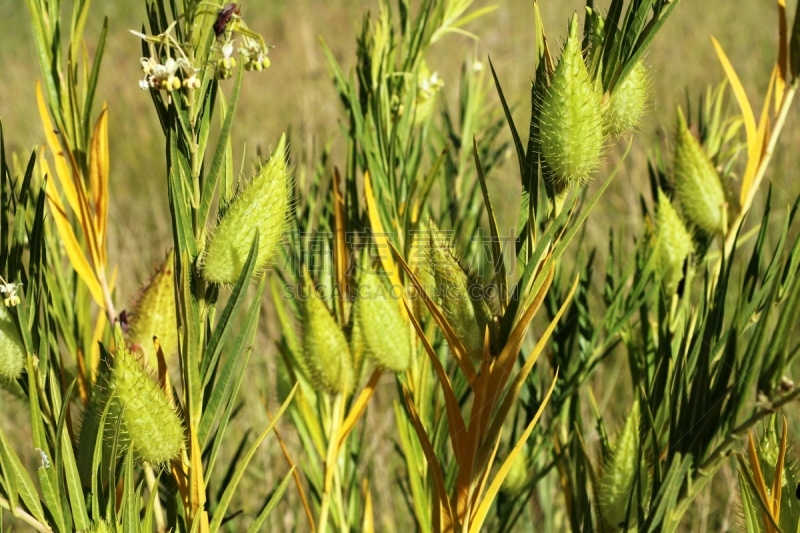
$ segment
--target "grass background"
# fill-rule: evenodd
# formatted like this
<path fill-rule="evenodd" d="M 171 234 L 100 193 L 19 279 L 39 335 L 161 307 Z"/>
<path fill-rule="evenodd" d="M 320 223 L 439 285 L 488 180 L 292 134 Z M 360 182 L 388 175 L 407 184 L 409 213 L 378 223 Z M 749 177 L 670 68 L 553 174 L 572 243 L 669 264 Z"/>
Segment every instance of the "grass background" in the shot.
<path fill-rule="evenodd" d="M 354 64 L 355 39 L 364 11 L 378 9 L 375 1 L 247 0 L 241 4 L 244 20 L 273 46 L 270 70 L 246 76 L 234 128 L 235 160 L 253 161 L 258 147 L 268 150 L 285 129 L 291 132 L 296 165 L 308 165 L 322 145 L 330 142 L 333 164 L 345 164 L 345 143 L 339 132 L 340 105 L 332 85 L 319 39 L 323 38 L 346 71 Z M 639 194 L 649 197 L 646 166 L 647 147 L 674 128 L 675 106 L 689 99 L 695 105 L 704 88 L 724 78 L 709 38 L 713 34 L 726 50 L 759 114 L 759 97 L 765 89 L 777 49 L 777 10 L 775 1 L 684 0 L 655 40 L 647 59 L 652 69 L 654 103 L 652 111 L 645 119 L 624 168 L 591 216 L 587 227 L 589 239 L 603 251 L 609 228 L 614 228 L 631 240 L 641 224 Z M 148 93 L 139 89 L 141 42 L 127 30 L 140 29 L 146 13 L 143 0 L 95 3 L 85 33 L 92 54 L 105 15 L 109 17 L 109 36 L 96 101 L 98 108 L 106 101 L 110 110 L 111 190 L 109 255 L 119 267 L 117 306 L 124 309 L 171 245 L 166 187 L 163 139 Z M 528 114 L 527 96 L 534 55 L 533 13 L 530 1 L 499 0 L 497 9 L 468 28 L 482 38 L 478 42 L 452 35 L 435 46 L 428 63 L 445 81 L 445 101 L 454 109 L 457 103 L 458 73 L 462 59 L 471 54 L 485 62 L 491 56 L 508 99 L 518 104 L 514 112 L 521 131 Z M 34 83 L 40 74 L 24 4 L 0 2 L 0 114 L 8 147 L 26 161 L 32 149 L 45 142 L 34 99 Z M 800 143 L 797 106 L 792 110 L 768 177 L 774 184 L 777 209 L 800 195 L 796 151 Z M 726 468 L 708 493 L 708 501 L 698 500 L 697 511 L 687 522 L 688 531 L 722 531 L 731 524 L 735 476 Z M 244 394 L 246 403 L 256 406 L 274 387 L 274 350 L 268 338 L 273 324 L 263 319 L 264 334 L 255 351 Z M 383 460 L 372 466 L 378 523 L 401 530 L 411 517 L 397 516 L 399 499 L 391 463 Z M 520 188 L 516 163 L 511 159 L 488 177 L 501 228 L 513 227 Z M 388 385 L 386 394 L 376 399 L 367 417 L 371 435 L 365 463 L 373 456 L 391 456 L 394 424 L 389 412 L 394 388 Z M 585 4 L 576 0 L 540 0 L 551 47 L 556 51 L 563 41 L 569 16 Z M 261 448 L 262 469 L 250 482 L 263 494 L 286 470 L 274 440 Z M 304 528 L 292 490 L 281 505 L 283 526 Z M 267 421 L 263 408 L 247 409 L 249 426 L 259 426 Z M 3 427 L 25 427 L 25 423 L 9 411 L 0 418 Z M 622 150 L 615 148 L 608 151 L 608 165 L 614 164 Z M 787 0 L 790 22 L 798 2 Z M 798 441 L 800 426 L 791 425 L 793 440 Z M 599 391 L 598 398 L 611 399 L 608 389 Z M 4 409 L 14 403 L 0 395 Z M 488 101 L 500 105 L 493 90 Z M 286 439 L 292 442 L 291 430 L 284 429 Z"/>

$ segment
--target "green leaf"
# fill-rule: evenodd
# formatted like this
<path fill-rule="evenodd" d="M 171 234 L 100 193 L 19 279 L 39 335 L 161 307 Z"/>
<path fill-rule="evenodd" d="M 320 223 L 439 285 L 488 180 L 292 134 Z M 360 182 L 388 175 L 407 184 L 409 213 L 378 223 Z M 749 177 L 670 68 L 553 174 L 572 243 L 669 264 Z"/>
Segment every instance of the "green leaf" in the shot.
<path fill-rule="evenodd" d="M 35 518 L 41 522 L 46 522 L 37 490 L 32 480 L 24 468 L 16 454 L 11 448 L 4 432 L 0 429 L 0 466 L 2 466 L 4 477 L 9 484 L 7 488 L 9 491 L 9 500 L 15 503 L 18 495 L 25 504 L 26 508 Z"/>
<path fill-rule="evenodd" d="M 212 201 L 222 168 L 230 138 L 230 131 L 240 92 L 244 68 L 240 66 L 234 85 L 230 103 L 224 111 L 224 117 L 213 159 L 203 187 L 200 202 L 200 209 L 198 215 L 198 219 L 201 223 L 208 224 L 208 217 Z"/>
<path fill-rule="evenodd" d="M 251 460 L 258 448 L 276 423 L 281 417 L 292 400 L 297 388 L 296 384 L 291 392 L 278 411 L 271 422 L 257 438 L 251 446 L 239 464 L 224 493 L 218 505 L 214 511 L 214 515 L 209 529 L 211 533 L 215 533 L 219 530 L 225 515 L 225 513 L 233 497 L 233 495 Z"/>
<path fill-rule="evenodd" d="M 280 500 L 288 485 L 293 475 L 296 466 L 293 466 L 278 486 L 273 492 L 267 504 L 248 530 L 248 533 L 257 533 L 263 527 L 264 523 Z"/>

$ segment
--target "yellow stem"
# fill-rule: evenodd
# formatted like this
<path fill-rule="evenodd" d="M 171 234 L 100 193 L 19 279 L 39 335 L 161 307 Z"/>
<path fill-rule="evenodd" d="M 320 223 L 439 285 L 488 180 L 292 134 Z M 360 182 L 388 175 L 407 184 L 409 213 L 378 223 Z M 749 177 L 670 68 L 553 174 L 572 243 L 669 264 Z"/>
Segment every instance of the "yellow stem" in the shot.
<path fill-rule="evenodd" d="M 20 519 L 35 530 L 42 533 L 52 533 L 53 529 L 45 523 L 40 522 L 34 517 L 18 506 L 12 509 L 8 500 L 1 496 L 0 497 L 0 507 L 4 508 L 12 512 L 15 517 Z"/>

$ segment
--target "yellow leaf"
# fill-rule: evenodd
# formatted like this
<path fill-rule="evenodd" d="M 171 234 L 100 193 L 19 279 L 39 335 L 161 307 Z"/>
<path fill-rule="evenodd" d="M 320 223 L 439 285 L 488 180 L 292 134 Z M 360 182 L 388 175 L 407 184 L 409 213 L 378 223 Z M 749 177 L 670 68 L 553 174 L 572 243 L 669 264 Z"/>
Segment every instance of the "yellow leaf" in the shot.
<path fill-rule="evenodd" d="M 189 423 L 190 459 L 189 482 L 189 513 L 190 527 L 199 533 L 208 533 L 210 530 L 208 517 L 205 507 L 206 498 L 205 493 L 206 488 L 204 480 L 201 450 L 195 428 Z M 198 521 L 198 525 L 193 524 Z"/>
<path fill-rule="evenodd" d="M 758 149 L 753 152 L 756 156 L 752 156 L 748 147 L 748 159 L 745 171 L 742 178 L 742 185 L 740 193 L 740 205 L 744 211 L 748 211 L 758 185 L 754 182 L 763 157 L 764 148 L 769 138 L 769 112 L 772 90 L 776 85 L 778 77 L 778 67 L 776 66 L 773 70 L 767 90 L 765 101 L 760 118 L 756 134 L 756 141 L 755 145 Z"/>
<path fill-rule="evenodd" d="M 56 170 L 56 177 L 64 190 L 68 203 L 74 212 L 78 213 L 78 199 L 72 179 L 72 172 L 77 170 L 73 167 L 71 168 L 64 153 L 49 114 L 42 92 L 40 83 L 37 79 L 36 86 L 36 93 L 38 108 L 48 146 L 53 154 Z"/>
<path fill-rule="evenodd" d="M 442 312 L 434 302 L 428 295 L 418 278 L 414 274 L 411 268 L 400 255 L 398 251 L 389 243 L 390 248 L 397 258 L 399 263 L 412 283 L 437 324 L 441 329 L 446 339 L 453 356 L 456 360 L 472 388 L 474 389 L 477 377 L 476 371 L 473 364 L 466 355 L 466 351 L 462 343 L 444 316 Z M 408 313 L 404 305 L 403 312 Z"/>
<path fill-rule="evenodd" d="M 721 46 L 716 39 L 712 37 L 712 42 L 722 65 L 741 110 L 747 137 L 748 151 L 749 158 L 754 158 L 754 151 L 760 151 L 760 146 L 757 146 L 757 134 L 755 118 L 743 87 L 735 71 Z"/>
<path fill-rule="evenodd" d="M 373 372 L 367 384 L 353 404 L 339 431 L 339 437 L 338 448 L 341 449 L 345 440 L 363 414 L 374 392 L 382 373 L 382 370 L 376 368 Z"/>
<path fill-rule="evenodd" d="M 46 190 L 48 204 L 57 228 L 60 238 L 70 260 L 71 265 L 81 279 L 87 286 L 94 300 L 101 308 L 105 309 L 103 292 L 92 268 L 85 256 L 73 232 L 72 227 L 68 219 L 59 195 L 51 181 L 48 180 Z"/>
<path fill-rule="evenodd" d="M 94 218 L 98 242 L 102 263 L 104 264 L 106 260 L 105 244 L 107 231 L 109 163 L 108 126 L 108 111 L 104 103 L 103 110 L 97 120 L 91 142 L 89 175 L 91 189 L 93 194 L 94 210 Z"/>
<path fill-rule="evenodd" d="M 364 495 L 364 516 L 361 531 L 364 533 L 374 533 L 374 521 L 372 499 L 368 478 L 364 478 L 362 484 L 362 488 Z"/>
<path fill-rule="evenodd" d="M 443 471 L 430 441 L 420 419 L 410 393 L 407 388 L 403 384 L 403 393 L 408 412 L 429 467 L 433 482 L 435 505 L 441 509 L 441 522 L 440 527 L 434 529 L 442 532 L 454 530 L 453 519 L 453 512 L 446 491 Z"/>
<path fill-rule="evenodd" d="M 378 250 L 382 266 L 389 277 L 393 286 L 401 287 L 399 275 L 389 247 L 389 241 L 386 233 L 383 227 L 377 207 L 373 191 L 369 171 L 364 171 L 364 193 L 366 201 L 368 214 L 374 237 L 376 246 Z M 402 304 L 399 304 L 403 313 L 406 312 Z"/>
<path fill-rule="evenodd" d="M 775 90 L 775 100 L 774 105 L 776 114 L 778 113 L 784 98 L 789 63 L 788 42 L 788 29 L 785 0 L 777 0 L 779 17 L 779 45 L 777 66 L 778 74 Z M 769 108 L 769 97 L 765 101 L 765 106 Z"/>
<path fill-rule="evenodd" d="M 456 461 L 461 468 L 465 468 L 465 461 L 467 454 L 466 447 L 469 443 L 464 441 L 468 438 L 463 417 L 458 402 L 446 371 L 427 338 L 419 323 L 413 313 L 408 309 L 410 319 L 435 369 L 443 390 L 450 437 Z M 409 305 L 404 301 L 407 308 Z"/>
<path fill-rule="evenodd" d="M 554 378 L 548 391 L 535 415 L 520 438 L 503 463 L 480 503 L 476 512 L 471 522 L 469 533 L 480 533 L 484 521 L 498 492 L 514 461 L 522 450 L 532 431 L 539 419 L 554 389 L 558 375 L 558 370 Z"/>

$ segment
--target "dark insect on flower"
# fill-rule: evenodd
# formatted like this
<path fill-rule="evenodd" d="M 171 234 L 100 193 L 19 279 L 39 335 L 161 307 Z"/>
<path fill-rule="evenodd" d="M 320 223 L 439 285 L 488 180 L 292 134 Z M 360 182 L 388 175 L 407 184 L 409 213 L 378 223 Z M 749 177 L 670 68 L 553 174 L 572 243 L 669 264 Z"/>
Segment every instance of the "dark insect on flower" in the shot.
<path fill-rule="evenodd" d="M 240 8 L 238 4 L 234 3 L 227 3 L 219 12 L 213 27 L 214 32 L 217 38 L 221 37 L 224 33 L 229 22 L 234 15 L 240 15 Z"/>

